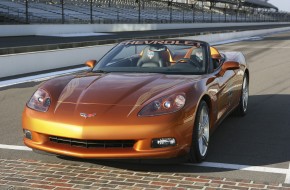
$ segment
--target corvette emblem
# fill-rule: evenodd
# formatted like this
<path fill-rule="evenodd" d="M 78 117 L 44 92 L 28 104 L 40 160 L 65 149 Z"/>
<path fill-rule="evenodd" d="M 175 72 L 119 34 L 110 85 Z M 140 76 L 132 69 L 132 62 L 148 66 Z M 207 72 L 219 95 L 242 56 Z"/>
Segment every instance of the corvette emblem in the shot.
<path fill-rule="evenodd" d="M 88 114 L 84 113 L 80 113 L 80 116 L 85 118 L 85 119 L 93 117 L 97 116 L 96 115 L 96 113 Z"/>

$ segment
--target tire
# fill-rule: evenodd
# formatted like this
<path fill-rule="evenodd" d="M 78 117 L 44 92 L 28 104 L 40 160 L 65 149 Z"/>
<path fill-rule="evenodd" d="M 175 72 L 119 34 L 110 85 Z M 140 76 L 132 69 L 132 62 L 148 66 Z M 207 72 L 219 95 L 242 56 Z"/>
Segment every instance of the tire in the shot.
<path fill-rule="evenodd" d="M 199 163 L 205 160 L 206 157 L 208 152 L 209 138 L 210 137 L 209 132 L 210 127 L 209 110 L 208 106 L 206 102 L 202 100 L 199 105 L 198 108 L 196 115 L 193 132 L 192 137 L 192 143 L 189 154 L 189 161 L 195 163 Z"/>
<path fill-rule="evenodd" d="M 247 74 L 245 73 L 243 81 L 242 89 L 240 97 L 239 104 L 236 110 L 236 114 L 237 116 L 241 116 L 242 117 L 246 115 L 248 106 L 249 92 L 249 82 Z"/>

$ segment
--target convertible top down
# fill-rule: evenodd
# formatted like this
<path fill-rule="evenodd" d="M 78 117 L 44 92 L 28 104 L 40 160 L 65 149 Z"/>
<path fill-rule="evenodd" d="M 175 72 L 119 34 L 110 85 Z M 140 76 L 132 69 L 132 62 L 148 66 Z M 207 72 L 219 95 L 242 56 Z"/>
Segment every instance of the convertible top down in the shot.
<path fill-rule="evenodd" d="M 210 144 L 210 134 L 226 116 L 233 111 L 242 116 L 246 114 L 249 94 L 249 69 L 242 52 L 220 52 L 206 42 L 189 40 L 179 40 L 133 40 L 121 42 L 106 54 L 99 62 L 92 60 L 85 63 L 91 68 L 88 72 L 59 77 L 49 80 L 42 84 L 26 104 L 23 114 L 24 143 L 30 148 L 56 154 L 84 158 L 166 158 L 187 155 L 192 162 L 201 162 L 206 158 Z"/>

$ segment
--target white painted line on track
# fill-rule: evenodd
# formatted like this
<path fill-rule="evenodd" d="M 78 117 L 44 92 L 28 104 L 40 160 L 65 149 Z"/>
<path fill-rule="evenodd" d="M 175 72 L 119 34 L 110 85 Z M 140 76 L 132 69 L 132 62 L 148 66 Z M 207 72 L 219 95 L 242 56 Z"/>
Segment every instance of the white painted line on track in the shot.
<path fill-rule="evenodd" d="M 32 149 L 25 146 L 21 146 L 11 145 L 0 144 L 0 149 L 4 149 L 17 150 L 32 151 Z"/>
<path fill-rule="evenodd" d="M 267 173 L 284 174 L 288 174 L 289 170 L 290 169 L 276 168 L 269 167 L 255 166 L 242 165 L 234 164 L 219 163 L 211 162 L 202 162 L 204 163 L 196 164 L 185 164 L 187 165 L 203 167 L 205 167 L 220 168 L 225 169 L 242 170 L 247 171 L 262 172 Z"/>
<path fill-rule="evenodd" d="M 14 79 L 2 81 L 0 81 L 0 88 L 14 85 L 19 84 L 25 83 L 28 82 L 38 82 L 46 80 L 59 76 L 74 73 L 80 71 L 84 71 L 89 68 L 87 67 L 83 67 L 79 68 L 67 70 L 54 72 L 53 72 L 42 74 L 37 75 L 33 76 L 25 77 Z"/>
<path fill-rule="evenodd" d="M 290 184 L 290 162 L 289 164 L 289 168 L 286 174 L 285 182 L 283 183 Z"/>

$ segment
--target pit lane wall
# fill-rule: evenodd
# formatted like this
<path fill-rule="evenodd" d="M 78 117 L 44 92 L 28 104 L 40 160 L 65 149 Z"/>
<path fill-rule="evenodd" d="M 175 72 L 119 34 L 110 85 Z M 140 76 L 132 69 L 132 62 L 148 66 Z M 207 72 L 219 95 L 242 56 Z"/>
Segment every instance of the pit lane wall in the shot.
<path fill-rule="evenodd" d="M 290 24 L 286 22 L 274 22 L 276 23 L 270 22 L 266 22 L 262 23 L 205 23 L 183 24 L 42 24 L 20 25 L 0 25 L 0 37 L 11 36 L 17 36 L 40 35 L 49 35 L 47 36 L 61 34 L 84 33 L 88 33 L 111 32 L 134 31 L 159 30 L 173 29 L 184 28 L 207 28 L 216 27 L 253 26 L 265 25 L 282 24 Z"/>
<path fill-rule="evenodd" d="M 115 45 L 113 44 L 109 44 L 105 45 L 99 45 L 87 47 L 65 49 L 59 50 L 53 50 L 38 52 L 24 53 L 16 54 L 0 55 L 0 78 L 8 77 L 25 74 L 47 70 L 64 68 L 66 67 L 79 65 L 90 59 L 94 59 L 98 60 L 109 50 Z M 183 37 L 179 39 L 190 39 L 201 40 L 206 41 L 212 44 L 216 44 L 222 42 L 242 39 L 247 37 L 260 36 L 279 32 L 290 31 L 290 27 L 283 28 L 270 29 L 262 30 L 258 30 L 238 32 L 225 33 Z"/>

